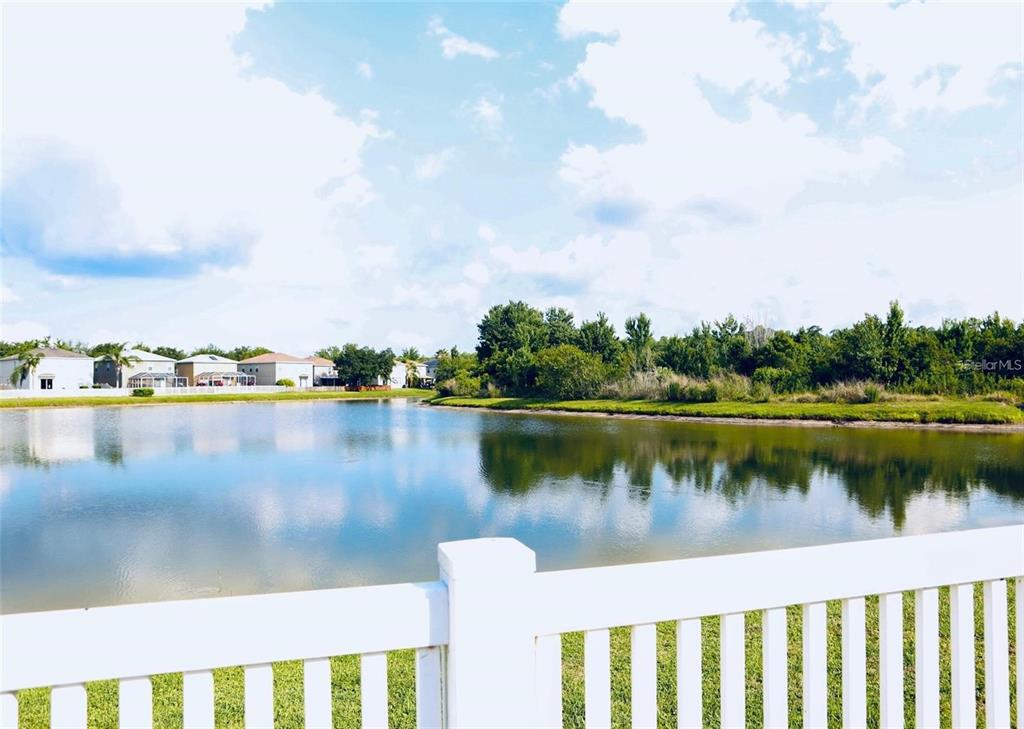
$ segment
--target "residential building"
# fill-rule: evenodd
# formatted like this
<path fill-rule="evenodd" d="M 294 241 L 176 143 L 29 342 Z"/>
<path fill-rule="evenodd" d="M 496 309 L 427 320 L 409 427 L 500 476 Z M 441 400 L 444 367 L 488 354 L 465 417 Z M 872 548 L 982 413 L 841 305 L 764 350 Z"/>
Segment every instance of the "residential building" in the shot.
<path fill-rule="evenodd" d="M 333 380 L 337 378 L 337 372 L 335 363 L 327 358 L 316 356 L 304 358 L 313 364 L 313 385 L 319 385 L 322 380 Z"/>
<path fill-rule="evenodd" d="M 200 353 L 179 361 L 175 363 L 175 373 L 180 377 L 184 377 L 189 386 L 207 386 L 250 385 L 254 384 L 254 377 L 249 374 L 238 373 L 238 362 L 218 355 Z"/>
<path fill-rule="evenodd" d="M 75 389 L 92 386 L 93 380 L 94 358 L 81 353 L 50 347 L 37 347 L 28 351 L 41 355 L 40 363 L 23 378 L 18 378 L 12 383 L 11 378 L 22 362 L 18 354 L 9 355 L 0 359 L 0 385 L 20 389 L 38 390 Z"/>
<path fill-rule="evenodd" d="M 94 383 L 114 387 L 152 387 L 173 386 L 178 385 L 174 359 L 139 349 L 131 349 L 124 353 L 126 357 L 135 358 L 135 362 L 122 366 L 121 379 L 119 383 L 117 368 L 111 360 L 102 356 L 96 357 L 94 365 Z"/>
<path fill-rule="evenodd" d="M 290 380 L 297 387 L 311 387 L 315 382 L 315 363 L 309 358 L 301 358 L 278 352 L 273 352 L 259 355 L 242 360 L 238 365 L 238 372 L 253 376 L 256 385 L 274 385 L 281 380 Z"/>

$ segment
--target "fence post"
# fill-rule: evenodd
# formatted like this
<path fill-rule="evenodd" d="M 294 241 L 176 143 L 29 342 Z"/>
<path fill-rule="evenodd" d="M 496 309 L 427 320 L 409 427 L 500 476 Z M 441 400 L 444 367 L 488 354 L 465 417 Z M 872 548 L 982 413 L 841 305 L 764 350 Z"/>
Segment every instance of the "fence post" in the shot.
<path fill-rule="evenodd" d="M 449 607 L 449 637 L 447 660 L 447 726 L 451 729 L 527 728 L 536 725 L 535 672 L 535 638 L 533 629 L 535 553 L 517 540 L 505 538 L 489 538 L 442 543 L 438 548 L 441 578 L 447 584 Z"/>

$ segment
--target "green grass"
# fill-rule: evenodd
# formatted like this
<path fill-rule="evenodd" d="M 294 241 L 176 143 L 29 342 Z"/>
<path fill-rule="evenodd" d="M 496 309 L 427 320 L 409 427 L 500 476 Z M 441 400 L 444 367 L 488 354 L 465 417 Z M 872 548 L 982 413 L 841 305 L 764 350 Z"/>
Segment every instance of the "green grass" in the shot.
<path fill-rule="evenodd" d="M 516 409 L 666 416 L 760 419 L 796 419 L 841 422 L 867 421 L 882 422 L 972 424 L 1007 424 L 1024 423 L 1024 411 L 1006 403 L 963 399 L 915 400 L 868 403 L 864 404 L 772 402 L 729 402 L 693 403 L 635 400 L 593 400 L 561 401 L 521 398 L 491 398 L 444 397 L 431 400 L 433 404 L 506 410 Z"/>
<path fill-rule="evenodd" d="M 123 396 L 111 397 L 24 398 L 0 399 L 0 408 L 72 407 L 122 405 L 174 404 L 194 403 L 287 401 L 397 398 L 428 397 L 434 394 L 432 390 L 404 388 L 394 390 L 351 392 L 340 391 L 324 392 L 291 392 L 181 395 L 142 397 Z"/>
<path fill-rule="evenodd" d="M 390 726 L 396 729 L 415 727 L 414 660 L 413 651 L 396 651 L 388 655 L 389 706 Z M 562 637 L 564 726 L 584 727 L 583 634 L 570 632 Z M 331 660 L 334 722 L 335 727 L 359 727 L 359 657 L 347 656 Z M 658 681 L 658 727 L 667 729 L 676 727 L 675 646 L 674 623 L 657 625 Z M 274 664 L 275 728 L 289 729 L 302 727 L 302 665 L 297 661 Z M 719 727 L 719 619 L 715 617 L 702 619 L 702 659 L 704 670 L 702 704 L 705 727 Z M 630 640 L 628 627 L 611 630 L 612 680 L 612 718 L 614 727 L 630 726 Z M 827 604 L 827 678 L 829 726 L 841 726 L 841 629 L 840 602 Z M 215 717 L 217 728 L 244 726 L 243 670 L 236 667 L 215 670 Z M 761 614 L 746 614 L 747 658 L 747 727 L 762 726 L 761 681 Z M 788 635 L 790 727 L 802 727 L 801 668 L 802 617 L 798 606 L 787 610 Z M 154 727 L 168 729 L 182 727 L 182 681 L 180 673 L 154 677 Z M 870 727 L 878 727 L 878 598 L 867 598 L 868 721 Z M 113 680 L 88 684 L 89 729 L 117 726 L 117 686 Z M 950 657 L 948 588 L 940 590 L 940 707 L 943 729 L 950 727 Z M 914 728 L 914 603 L 912 593 L 904 593 L 905 726 Z M 37 689 L 20 692 L 21 728 L 42 729 L 49 725 L 49 690 Z M 984 664 L 981 585 L 975 587 L 978 727 L 985 727 L 983 668 Z M 1015 680 L 1014 584 L 1010 580 L 1009 592 L 1010 690 Z M 1017 716 L 1015 692 L 1011 690 L 1011 716 Z"/>

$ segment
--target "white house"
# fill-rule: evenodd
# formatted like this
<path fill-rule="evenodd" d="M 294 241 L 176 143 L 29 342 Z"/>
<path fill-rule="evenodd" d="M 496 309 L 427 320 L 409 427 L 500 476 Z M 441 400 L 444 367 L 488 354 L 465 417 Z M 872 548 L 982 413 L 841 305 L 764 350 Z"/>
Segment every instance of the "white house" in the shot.
<path fill-rule="evenodd" d="M 274 385 L 279 381 L 283 379 L 291 380 L 295 386 L 304 387 L 312 387 L 315 381 L 315 363 L 309 358 L 301 358 L 277 352 L 258 355 L 242 360 L 238 365 L 238 372 L 253 376 L 256 385 Z"/>
<path fill-rule="evenodd" d="M 408 376 L 408 367 L 405 362 L 396 361 L 393 366 L 391 373 L 386 383 L 382 382 L 378 384 L 388 384 L 393 388 L 403 388 L 407 386 Z M 421 381 L 427 377 L 427 366 L 423 363 L 416 363 L 416 375 Z"/>
<path fill-rule="evenodd" d="M 30 390 L 77 389 L 84 387 L 92 387 L 93 380 L 94 359 L 87 355 L 67 350 L 48 347 L 38 347 L 28 351 L 41 355 L 40 363 L 23 378 L 11 382 L 12 375 L 22 363 L 18 354 L 9 355 L 0 359 L 0 385 Z"/>
<path fill-rule="evenodd" d="M 175 360 L 140 349 L 132 349 L 125 352 L 126 356 L 136 359 L 133 363 L 122 367 L 121 382 L 118 382 L 117 370 L 112 361 L 101 356 L 96 358 L 94 368 L 94 383 L 105 384 L 114 387 L 152 387 L 175 386 L 185 382 L 178 382 L 179 378 L 175 372 Z"/>
<path fill-rule="evenodd" d="M 202 353 L 175 362 L 175 373 L 180 377 L 185 377 L 189 386 L 200 386 L 252 385 L 254 378 L 248 374 L 240 374 L 238 370 L 238 362 L 218 355 Z"/>
<path fill-rule="evenodd" d="M 337 378 L 337 372 L 335 363 L 327 358 L 316 356 L 310 356 L 305 359 L 313 364 L 313 384 L 317 385 L 322 378 Z"/>

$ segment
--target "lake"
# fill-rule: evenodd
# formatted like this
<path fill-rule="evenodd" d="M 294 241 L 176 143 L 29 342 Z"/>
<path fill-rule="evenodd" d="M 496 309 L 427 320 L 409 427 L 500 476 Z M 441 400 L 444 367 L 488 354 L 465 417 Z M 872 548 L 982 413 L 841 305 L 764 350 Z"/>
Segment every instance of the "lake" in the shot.
<path fill-rule="evenodd" d="M 480 536 L 514 536 L 536 551 L 540 570 L 685 557 L 1024 522 L 1024 434 L 987 434 L 908 430 L 754 426 L 458 411 L 398 401 L 241 403 L 0 411 L 0 609 L 5 613 L 159 600 L 437 579 L 436 543 Z"/>

